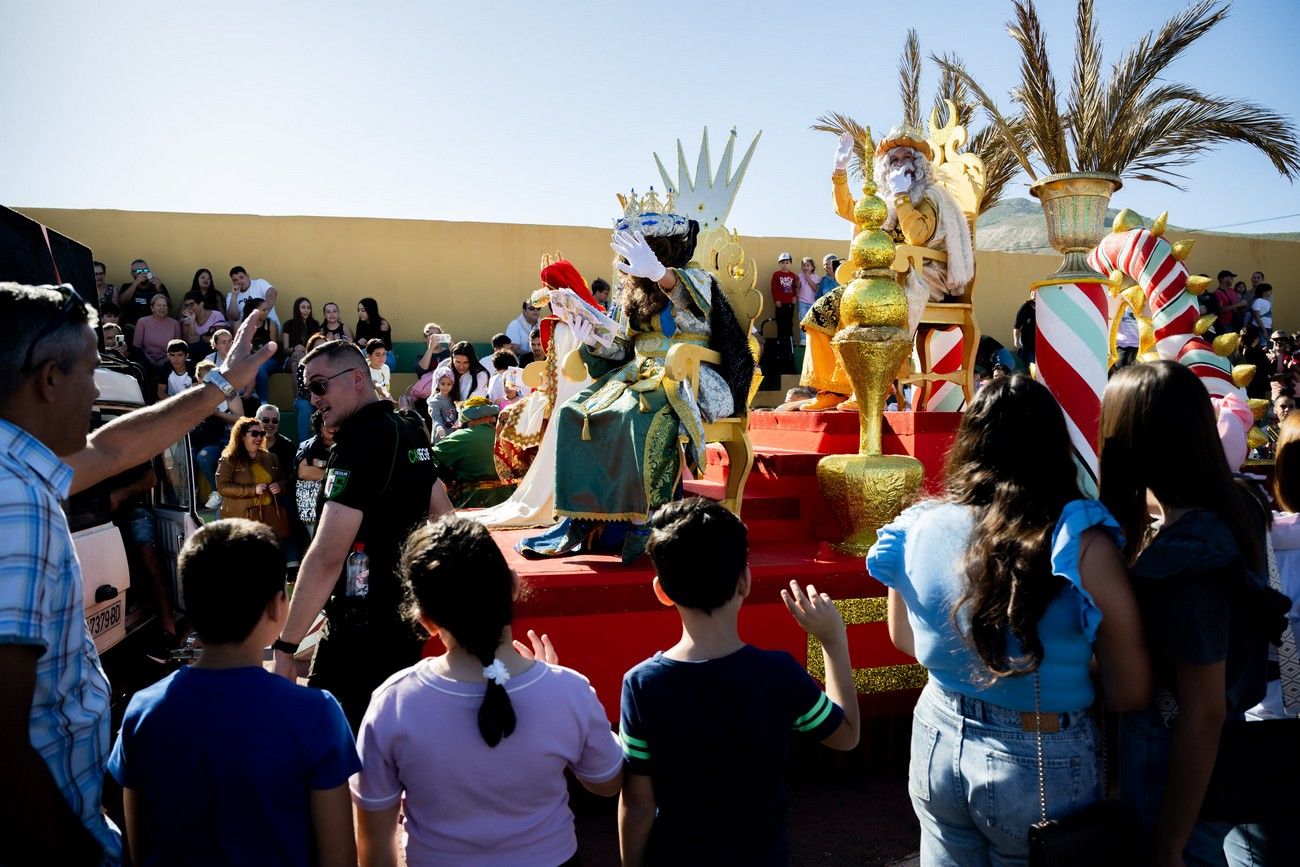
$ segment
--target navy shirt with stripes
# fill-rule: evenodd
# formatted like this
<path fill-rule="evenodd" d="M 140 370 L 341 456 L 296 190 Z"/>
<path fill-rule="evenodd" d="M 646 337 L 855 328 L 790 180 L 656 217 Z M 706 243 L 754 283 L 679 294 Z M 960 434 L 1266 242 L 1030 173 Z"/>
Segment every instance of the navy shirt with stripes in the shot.
<path fill-rule="evenodd" d="M 789 862 L 784 775 L 792 733 L 822 741 L 840 727 L 844 713 L 790 654 L 747 646 L 725 657 L 701 661 L 678 661 L 657 653 L 629 671 L 623 680 L 620 731 L 628 773 L 651 776 L 657 811 L 646 854 L 649 863 L 680 864 L 708 863 L 781 864 Z"/>

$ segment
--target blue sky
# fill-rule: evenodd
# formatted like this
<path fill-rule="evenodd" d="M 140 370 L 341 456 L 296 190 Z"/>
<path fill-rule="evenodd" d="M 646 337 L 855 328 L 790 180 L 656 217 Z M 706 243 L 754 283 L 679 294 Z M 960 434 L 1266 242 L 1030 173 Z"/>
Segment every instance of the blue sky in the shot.
<path fill-rule="evenodd" d="M 593 3 L 457 2 L 80 2 L 4 0 L 0 10 L 0 203 L 9 205 L 241 213 L 336 215 L 606 226 L 617 209 L 614 192 L 658 182 L 651 152 L 668 160 L 679 136 L 693 154 L 702 127 L 709 125 L 715 158 L 732 125 L 746 143 L 761 128 L 763 136 L 729 222 L 744 234 L 837 237 L 846 229 L 832 211 L 828 176 L 835 140 L 808 127 L 821 112 L 838 109 L 881 131 L 899 120 L 896 63 L 907 27 L 917 27 L 924 53 L 956 50 L 991 94 L 1004 95 L 1017 73 L 1013 45 L 1003 29 L 1012 4 L 928 1 L 890 18 L 903 4 L 852 2 Z M 1169 77 L 1220 94 L 1249 98 L 1299 118 L 1300 17 L 1281 0 L 1237 0 L 1232 15 L 1171 69 Z M 1131 181 L 1113 202 L 1150 215 L 1167 208 L 1178 226 L 1210 228 L 1300 212 L 1300 195 L 1255 150 L 1231 145 L 1192 166 L 1187 192 Z M 1097 0 L 1107 62 L 1184 3 Z M 1073 35 L 1073 2 L 1040 0 L 1059 85 L 1068 81 Z M 1300 231 L 1300 215 L 1242 227 L 1254 231 Z M 927 63 L 922 99 L 927 104 L 938 72 Z"/>

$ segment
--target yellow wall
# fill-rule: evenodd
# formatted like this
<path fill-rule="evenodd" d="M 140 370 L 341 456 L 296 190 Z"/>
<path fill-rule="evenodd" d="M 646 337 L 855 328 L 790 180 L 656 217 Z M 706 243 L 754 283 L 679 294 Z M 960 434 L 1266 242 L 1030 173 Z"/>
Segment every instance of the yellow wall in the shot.
<path fill-rule="evenodd" d="M 230 288 L 226 274 L 233 264 L 245 265 L 251 276 L 266 278 L 279 288 L 281 320 L 287 316 L 293 297 L 304 294 L 313 300 L 318 320 L 323 302 L 338 301 L 345 322 L 355 323 L 355 300 L 368 295 L 377 298 L 397 340 L 419 340 L 424 321 L 437 320 L 456 337 L 483 342 L 517 316 L 520 304 L 538 285 L 538 264 L 542 252 L 558 250 L 571 259 L 587 279 L 612 276 L 608 228 L 319 217 L 294 217 L 22 208 L 27 215 L 89 246 L 107 266 L 110 283 L 125 282 L 131 260 L 143 256 L 179 299 L 199 266 L 211 269 L 223 293 Z M 1230 268 L 1247 280 L 1251 270 L 1263 270 L 1275 287 L 1275 324 L 1300 329 L 1300 306 L 1292 302 L 1290 283 L 1300 271 L 1300 242 L 1261 240 L 1228 235 L 1187 235 L 1198 240 L 1187 265 L 1193 273 Z M 1009 345 L 1012 321 L 1032 282 L 1056 270 L 1059 256 L 980 251 L 978 258 L 977 316 L 982 330 Z M 756 263 L 763 292 L 780 251 L 820 260 L 828 252 L 847 254 L 847 236 L 835 239 L 741 238 Z"/>

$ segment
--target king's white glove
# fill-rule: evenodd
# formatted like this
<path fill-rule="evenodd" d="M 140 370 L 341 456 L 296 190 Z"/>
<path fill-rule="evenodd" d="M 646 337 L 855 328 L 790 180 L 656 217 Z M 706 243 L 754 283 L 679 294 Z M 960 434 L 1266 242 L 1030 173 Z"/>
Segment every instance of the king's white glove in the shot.
<path fill-rule="evenodd" d="M 641 233 L 624 231 L 615 233 L 610 246 L 617 255 L 626 259 L 628 263 L 617 262 L 616 266 L 621 272 L 630 276 L 645 278 L 657 283 L 666 273 L 666 268 L 661 264 Z"/>
<path fill-rule="evenodd" d="M 838 146 L 835 153 L 835 171 L 846 171 L 852 156 L 855 142 L 852 134 L 848 132 L 843 132 L 840 137 Z"/>
<path fill-rule="evenodd" d="M 901 195 L 908 193 L 913 183 L 913 172 L 909 167 L 900 167 L 890 172 L 886 179 L 892 197 L 896 198 Z"/>

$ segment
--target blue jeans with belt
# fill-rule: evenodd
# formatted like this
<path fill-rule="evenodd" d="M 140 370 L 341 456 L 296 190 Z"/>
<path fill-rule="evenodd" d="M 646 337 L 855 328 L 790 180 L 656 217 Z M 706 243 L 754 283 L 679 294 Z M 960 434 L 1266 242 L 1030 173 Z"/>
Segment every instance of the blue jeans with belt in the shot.
<path fill-rule="evenodd" d="M 908 791 L 921 827 L 920 864 L 928 865 L 1025 865 L 1028 857 L 1028 828 L 1040 819 L 1036 737 L 1032 726 L 1026 731 L 1021 713 L 947 690 L 931 681 L 925 688 L 914 711 Z M 1088 713 L 1081 711 L 1059 715 L 1059 731 L 1043 732 L 1043 764 L 1048 818 L 1065 817 L 1102 798 L 1097 729 Z"/>

